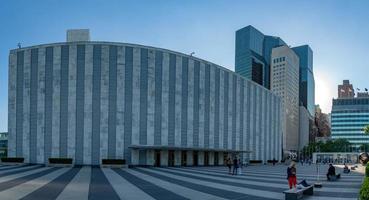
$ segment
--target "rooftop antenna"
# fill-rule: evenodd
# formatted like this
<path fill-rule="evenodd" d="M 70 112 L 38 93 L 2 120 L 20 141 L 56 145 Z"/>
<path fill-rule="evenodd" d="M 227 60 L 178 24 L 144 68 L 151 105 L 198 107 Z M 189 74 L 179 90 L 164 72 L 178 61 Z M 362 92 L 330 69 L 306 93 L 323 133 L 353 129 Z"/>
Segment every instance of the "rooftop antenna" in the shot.
<path fill-rule="evenodd" d="M 190 54 L 191 58 L 195 53 L 196 52 L 191 52 Z"/>
<path fill-rule="evenodd" d="M 21 44 L 20 41 L 17 45 L 19 49 L 21 48 Z"/>

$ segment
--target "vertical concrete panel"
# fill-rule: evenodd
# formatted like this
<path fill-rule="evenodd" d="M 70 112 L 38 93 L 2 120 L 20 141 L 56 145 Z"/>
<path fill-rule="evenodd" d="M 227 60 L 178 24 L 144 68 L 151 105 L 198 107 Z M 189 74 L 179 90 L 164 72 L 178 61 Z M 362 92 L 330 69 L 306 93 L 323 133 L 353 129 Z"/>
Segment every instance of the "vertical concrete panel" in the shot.
<path fill-rule="evenodd" d="M 32 50 L 28 49 L 24 51 L 24 64 L 23 87 L 23 137 L 22 135 L 23 140 L 22 144 L 23 148 L 23 152 L 19 155 L 23 155 L 24 159 L 25 157 L 25 162 L 28 163 L 30 162 L 30 154 L 29 149 L 30 149 L 29 145 L 30 137 L 30 90 L 31 68 L 31 51 Z M 18 132 L 17 133 L 17 137 L 19 137 L 20 136 Z M 19 107 L 18 109 L 17 107 L 17 113 L 18 111 Z M 18 145 L 17 143 L 17 147 L 18 149 Z M 17 152 L 17 156 L 19 156 L 18 154 Z"/>
<path fill-rule="evenodd" d="M 59 130 L 60 128 L 59 148 L 60 146 L 59 152 L 59 156 L 62 157 L 68 157 L 67 152 L 68 146 L 67 148 L 68 142 L 68 128 L 69 116 L 68 118 L 69 108 L 68 110 L 69 102 L 68 94 L 69 88 L 69 62 L 70 58 L 69 56 L 70 46 L 68 45 L 63 45 L 61 48 L 61 61 L 60 82 L 60 124 Z"/>
<path fill-rule="evenodd" d="M 240 108 L 238 107 L 237 106 L 237 98 L 240 96 L 237 96 L 238 85 L 237 84 L 237 76 L 233 74 L 232 77 L 232 113 L 232 126 L 231 133 L 232 137 L 231 141 L 232 141 L 231 145 L 232 149 L 236 149 L 237 141 L 237 117 L 236 110 Z"/>
<path fill-rule="evenodd" d="M 236 104 L 236 108 L 233 112 L 234 116 L 236 116 L 236 118 L 233 123 L 236 124 L 235 130 L 236 130 L 234 134 L 235 134 L 235 140 L 234 138 L 235 143 L 234 145 L 236 150 L 241 150 L 240 141 L 240 135 L 242 134 L 240 131 L 240 124 L 241 126 L 240 119 L 240 115 L 242 114 L 242 110 L 240 105 L 241 97 L 241 91 L 240 93 L 241 87 L 241 80 L 236 76 L 235 75 L 236 81 L 236 96 L 235 94 L 236 99 L 235 100 Z"/>
<path fill-rule="evenodd" d="M 200 73 L 200 63 L 199 61 L 195 61 L 194 64 L 194 87 L 193 110 L 193 146 L 198 147 L 199 147 L 199 135 L 200 117 Z"/>
<path fill-rule="evenodd" d="M 162 119 L 161 144 L 164 145 L 168 145 L 168 119 L 169 99 L 169 54 L 167 53 L 163 53 L 163 57 L 162 76 L 162 115 Z"/>
<path fill-rule="evenodd" d="M 45 111 L 45 48 L 39 48 L 38 57 L 38 86 L 37 90 L 38 94 L 37 113 L 37 163 L 44 163 L 44 137 L 45 131 L 44 133 Z"/>
<path fill-rule="evenodd" d="M 52 139 L 51 146 L 51 157 L 59 157 L 60 131 L 60 66 L 61 52 L 61 48 L 60 46 L 56 46 L 54 47 L 53 62 L 53 104 L 52 125 L 52 132 L 51 141 Z"/>
<path fill-rule="evenodd" d="M 200 63 L 200 67 L 199 86 L 199 133 L 198 131 L 199 139 L 199 147 L 204 147 L 204 143 L 205 127 L 205 65 L 204 63 Z"/>
<path fill-rule="evenodd" d="M 221 80 L 220 75 L 220 70 L 217 66 L 215 69 L 214 79 L 214 83 L 210 84 L 213 85 L 214 85 L 214 126 L 214 148 L 219 148 L 220 146 L 220 130 L 222 130 L 219 125 L 221 121 L 220 118 L 221 117 L 220 110 L 221 103 L 220 102 L 220 94 L 221 96 L 220 88 L 221 90 L 220 83 Z"/>
<path fill-rule="evenodd" d="M 188 98 L 187 117 L 187 125 L 188 129 L 187 134 L 187 145 L 188 147 L 193 146 L 193 120 L 194 96 L 194 61 L 191 59 L 189 59 L 188 66 Z M 189 153 L 187 153 L 187 164 L 190 165 L 188 161 L 189 161 Z M 192 157 L 191 159 L 191 164 L 192 162 Z"/>
<path fill-rule="evenodd" d="M 210 131 L 210 64 L 205 64 L 205 68 L 204 73 L 205 73 L 204 78 L 205 83 L 204 84 L 204 146 L 205 148 L 209 148 L 209 144 L 210 138 L 209 139 Z"/>
<path fill-rule="evenodd" d="M 38 75 L 39 75 L 38 68 L 39 67 L 38 58 L 39 49 L 37 48 L 33 48 L 35 49 L 31 49 L 31 66 L 30 75 L 31 73 L 30 80 L 30 109 L 29 113 L 30 119 L 30 129 L 29 127 L 30 133 L 29 141 L 30 161 L 32 163 L 37 163 L 37 144 L 38 140 L 37 135 L 37 127 L 38 123 L 37 119 L 38 115 L 37 110 L 38 100 L 38 82 L 39 84 Z"/>
<path fill-rule="evenodd" d="M 156 50 L 155 53 L 155 100 L 154 121 L 154 145 L 161 145 L 162 138 L 162 109 L 163 111 L 162 104 L 162 86 L 163 82 L 162 78 L 163 74 L 163 55 L 162 51 Z"/>
<path fill-rule="evenodd" d="M 186 147 L 188 142 L 187 140 L 188 132 L 188 85 L 188 57 L 182 57 L 182 61 L 181 66 L 182 64 L 181 77 L 182 82 L 181 85 L 181 145 L 182 147 Z"/>
<path fill-rule="evenodd" d="M 177 146 L 181 146 L 181 126 L 182 120 L 181 122 L 182 106 L 182 57 L 178 56 L 176 56 L 176 71 L 175 78 L 176 78 L 175 85 L 175 126 L 174 145 Z M 181 161 L 180 159 L 179 160 L 179 164 L 177 165 L 180 165 Z M 179 151 L 179 158 L 181 155 Z"/>
<path fill-rule="evenodd" d="M 85 103 L 84 110 L 84 120 L 83 149 L 83 163 L 86 164 L 91 164 L 92 140 L 92 90 L 93 80 L 92 82 L 93 72 L 93 45 L 86 45 L 85 50 L 85 70 L 84 85 L 85 83 L 84 96 Z"/>
<path fill-rule="evenodd" d="M 125 50 L 124 46 L 118 46 L 117 49 L 117 112 L 116 143 L 116 155 L 117 159 L 123 159 L 124 155 L 123 153 L 124 151 L 124 104 L 125 88 L 124 90 L 125 84 Z"/>
<path fill-rule="evenodd" d="M 150 145 L 154 145 L 154 124 L 155 104 L 155 55 L 155 51 L 150 49 L 148 53 L 148 95 L 147 100 L 148 104 L 147 113 L 147 144 Z M 150 166 L 151 165 L 155 164 L 153 162 L 153 157 L 152 159 L 152 163 L 150 164 L 149 163 L 150 158 L 148 157 L 147 161 Z M 152 152 L 152 157 L 154 156 L 153 150 Z"/>
<path fill-rule="evenodd" d="M 210 99 L 209 112 L 209 148 L 216 148 L 214 144 L 215 144 L 215 122 L 214 124 L 215 118 L 215 99 L 219 97 L 217 96 L 216 98 L 215 93 L 215 74 L 216 66 L 212 65 L 210 67 L 210 94 L 209 101 Z"/>
<path fill-rule="evenodd" d="M 133 82 L 132 95 L 133 93 L 132 100 L 132 144 L 139 144 L 139 125 L 140 113 L 140 82 L 141 58 L 141 49 L 137 47 L 134 47 L 133 50 Z"/>
<path fill-rule="evenodd" d="M 76 82 L 77 68 L 76 64 L 77 58 L 77 49 L 76 45 L 72 45 L 70 46 L 69 55 L 69 82 L 68 109 L 68 127 L 67 148 L 67 154 L 69 158 L 74 158 L 75 156 L 75 141 L 76 119 Z"/>
<path fill-rule="evenodd" d="M 101 106 L 101 102 L 100 104 L 101 98 L 101 52 L 102 50 L 101 45 L 93 45 L 93 59 L 92 92 L 92 132 L 91 155 L 91 164 L 94 165 L 98 165 L 100 162 L 100 126 Z M 127 122 L 128 124 L 128 119 Z"/>
<path fill-rule="evenodd" d="M 15 52 L 11 52 L 9 56 L 8 80 L 8 156 L 11 157 L 15 157 L 16 155 L 16 107 L 17 79 L 17 55 Z M 21 125 L 23 128 L 23 122 Z M 23 93 L 22 91 L 22 95 L 23 97 Z"/>
<path fill-rule="evenodd" d="M 101 164 L 101 159 L 106 159 L 108 156 L 108 120 L 109 98 L 109 46 L 104 45 L 102 46 L 101 57 L 101 90 L 100 103 L 101 101 L 100 110 L 100 157 L 99 161 Z"/>
<path fill-rule="evenodd" d="M 79 165 L 84 163 L 83 162 L 83 156 L 84 136 L 84 132 L 85 106 L 85 51 L 86 50 L 85 45 L 77 45 L 77 58 L 76 65 L 77 69 L 76 78 L 76 114 L 75 143 L 75 164 Z"/>
<path fill-rule="evenodd" d="M 115 159 L 116 157 L 116 151 L 117 119 L 117 65 L 117 46 L 115 45 L 110 45 L 109 48 L 109 55 L 108 59 L 109 71 L 109 88 L 108 109 L 108 158 L 112 158 Z"/>
<path fill-rule="evenodd" d="M 226 73 L 222 70 L 220 70 L 219 83 L 220 83 L 219 86 L 219 148 L 225 148 L 224 143 L 224 86 L 224 73 Z"/>
<path fill-rule="evenodd" d="M 250 149 L 252 152 L 250 155 L 250 160 L 255 159 L 255 150 L 254 146 L 255 142 L 255 133 L 254 129 L 255 113 L 255 105 L 254 107 L 255 96 L 254 87 L 252 83 L 251 82 L 247 82 L 249 83 L 249 103 L 248 107 L 249 111 L 248 116 L 249 120 L 248 122 L 250 138 L 249 143 L 250 141 Z"/>
<path fill-rule="evenodd" d="M 140 51 L 141 56 L 140 57 L 140 85 L 139 92 L 140 90 L 139 115 L 139 144 L 144 145 L 148 144 L 147 143 L 147 125 L 148 103 L 148 49 L 144 48 L 141 48 Z M 146 163 L 146 153 L 142 152 L 140 154 L 140 163 Z"/>
<path fill-rule="evenodd" d="M 227 72 L 228 74 L 228 104 L 227 123 L 228 123 L 227 126 L 228 126 L 227 131 L 227 149 L 232 149 L 233 147 L 232 143 L 233 143 L 232 137 L 233 135 L 233 112 L 234 108 L 233 104 L 234 102 L 234 98 L 233 91 L 234 93 L 233 86 L 233 79 L 234 77 L 232 73 Z"/>
<path fill-rule="evenodd" d="M 243 99 L 244 99 L 242 103 L 243 105 L 243 144 L 244 150 L 250 150 L 250 142 L 249 144 L 250 137 L 250 133 L 248 125 L 249 125 L 248 118 L 249 120 L 248 116 L 250 111 L 249 110 L 248 104 L 249 100 L 248 87 L 248 81 L 246 80 L 244 80 L 243 94 Z M 250 153 L 246 153 L 244 159 L 244 161 L 246 161 L 250 159 Z"/>
<path fill-rule="evenodd" d="M 175 101 L 175 97 L 176 75 L 176 55 L 171 53 L 170 55 L 169 53 L 169 92 L 168 97 L 169 95 L 168 115 L 168 145 L 170 146 L 174 146 L 175 132 L 175 106 L 176 108 Z"/>
<path fill-rule="evenodd" d="M 46 48 L 45 57 L 45 108 L 44 123 L 44 127 L 45 127 L 43 131 L 44 133 L 44 163 L 47 163 L 49 158 L 51 157 L 52 147 L 52 126 L 53 112 L 52 108 L 53 100 L 53 68 L 54 70 L 53 63 L 53 47 L 48 47 Z"/>

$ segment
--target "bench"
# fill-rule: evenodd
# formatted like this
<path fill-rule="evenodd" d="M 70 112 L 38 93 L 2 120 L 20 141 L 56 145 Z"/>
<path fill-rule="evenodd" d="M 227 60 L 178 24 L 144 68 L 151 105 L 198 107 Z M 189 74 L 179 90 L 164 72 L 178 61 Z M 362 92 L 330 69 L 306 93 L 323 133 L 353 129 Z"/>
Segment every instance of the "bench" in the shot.
<path fill-rule="evenodd" d="M 329 175 L 329 180 L 327 181 L 338 181 L 336 180 L 340 179 L 340 174 L 336 174 L 338 175 Z"/>
<path fill-rule="evenodd" d="M 283 192 L 285 195 L 285 200 L 295 200 L 302 199 L 303 197 L 303 195 L 313 195 L 313 185 L 312 185 L 299 189 L 290 189 Z"/>

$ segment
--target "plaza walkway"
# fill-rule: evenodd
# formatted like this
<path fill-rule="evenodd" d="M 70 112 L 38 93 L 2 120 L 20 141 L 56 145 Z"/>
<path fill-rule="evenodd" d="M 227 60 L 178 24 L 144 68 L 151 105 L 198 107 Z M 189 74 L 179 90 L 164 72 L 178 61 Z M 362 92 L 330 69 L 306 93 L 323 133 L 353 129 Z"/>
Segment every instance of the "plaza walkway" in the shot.
<path fill-rule="evenodd" d="M 242 168 L 243 174 L 235 176 L 228 175 L 226 167 L 197 167 L 175 168 L 142 168 L 116 169 L 83 167 L 79 168 L 52 168 L 39 165 L 30 165 L 26 166 L 0 166 L 0 199 L 27 199 L 32 200 L 55 199 L 74 199 L 78 200 L 91 199 L 138 199 L 142 200 L 161 199 L 165 200 L 182 199 L 216 200 L 221 199 L 253 200 L 264 199 L 283 199 L 283 191 L 287 189 L 286 170 L 286 165 L 268 166 L 251 166 Z M 359 173 L 343 174 L 341 179 L 336 182 L 327 182 L 324 175 L 328 166 L 321 166 L 321 173 L 323 188 L 314 188 L 314 196 L 305 199 L 340 200 L 357 199 L 363 176 Z M 310 185 L 316 181 L 316 165 L 297 167 L 298 180 L 306 179 Z M 337 168 L 337 172 L 341 172 L 341 169 Z"/>

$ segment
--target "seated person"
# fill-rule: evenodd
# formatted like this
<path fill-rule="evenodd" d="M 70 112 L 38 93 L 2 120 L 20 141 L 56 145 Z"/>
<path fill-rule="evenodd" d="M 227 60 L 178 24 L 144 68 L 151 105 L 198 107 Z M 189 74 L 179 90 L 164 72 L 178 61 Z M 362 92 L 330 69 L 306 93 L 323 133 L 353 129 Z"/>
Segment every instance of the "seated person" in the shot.
<path fill-rule="evenodd" d="M 330 180 L 330 176 L 336 176 L 335 169 L 335 167 L 331 164 L 329 164 L 328 173 L 326 174 L 327 178 L 327 180 Z"/>
<path fill-rule="evenodd" d="M 344 173 L 349 173 L 350 171 L 350 170 L 346 164 L 344 164 Z"/>

